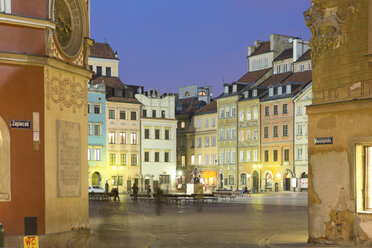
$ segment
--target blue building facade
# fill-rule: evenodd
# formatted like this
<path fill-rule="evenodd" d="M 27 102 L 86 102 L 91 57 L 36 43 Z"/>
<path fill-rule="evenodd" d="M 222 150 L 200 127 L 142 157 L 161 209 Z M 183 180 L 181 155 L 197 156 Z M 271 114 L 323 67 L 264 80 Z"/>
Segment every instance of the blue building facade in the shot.
<path fill-rule="evenodd" d="M 103 83 L 94 85 L 90 82 L 88 85 L 88 173 L 89 185 L 98 185 L 104 188 L 105 183 L 108 179 L 108 175 L 106 159 L 106 99 L 105 86 Z"/>

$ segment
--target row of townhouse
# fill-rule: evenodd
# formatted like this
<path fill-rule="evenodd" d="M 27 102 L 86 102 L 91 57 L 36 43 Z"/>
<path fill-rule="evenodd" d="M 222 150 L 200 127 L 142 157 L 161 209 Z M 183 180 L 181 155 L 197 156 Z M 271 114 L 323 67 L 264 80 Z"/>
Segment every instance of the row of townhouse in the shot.
<path fill-rule="evenodd" d="M 218 188 L 240 189 L 246 186 L 253 191 L 276 191 L 302 189 L 307 189 L 307 127 L 306 106 L 311 104 L 312 97 L 311 86 L 311 71 L 310 52 L 308 42 L 282 35 L 271 35 L 270 40 L 266 42 L 256 41 L 254 46 L 248 48 L 248 72 L 236 82 L 224 85 L 224 92 L 208 105 L 199 108 L 191 107 L 193 103 L 189 102 L 181 111 L 177 111 L 178 126 L 177 135 L 177 169 L 184 176 L 178 183 L 180 189 L 197 177 L 205 184 L 205 189 L 212 191 Z"/>
<path fill-rule="evenodd" d="M 175 185 L 176 169 L 176 121 L 174 112 L 175 106 L 175 96 L 171 94 L 160 95 L 159 91 L 152 90 L 145 92 L 142 86 L 126 85 L 119 79 L 118 70 L 119 59 L 107 43 L 96 43 L 92 46 L 89 61 L 90 70 L 94 72 L 93 78 L 88 85 L 88 170 L 89 185 L 97 185 L 105 188 L 106 182 L 110 187 L 118 187 L 121 192 L 130 191 L 135 182 L 142 191 L 149 185 L 156 187 L 160 183 L 164 189 L 173 189 Z"/>

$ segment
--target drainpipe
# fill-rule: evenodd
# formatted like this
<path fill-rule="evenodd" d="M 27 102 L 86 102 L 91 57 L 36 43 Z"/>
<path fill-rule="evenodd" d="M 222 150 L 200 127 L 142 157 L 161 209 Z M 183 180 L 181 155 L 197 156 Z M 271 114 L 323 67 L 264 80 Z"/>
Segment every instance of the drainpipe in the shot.
<path fill-rule="evenodd" d="M 238 119 L 239 111 L 238 104 L 238 100 L 236 103 L 236 141 L 235 139 L 236 143 L 236 156 L 235 156 L 237 167 L 237 184 L 236 189 L 239 190 L 239 161 L 238 157 L 239 159 L 238 152 L 239 154 L 238 145 L 238 124 L 239 126 Z M 238 99 L 239 101 L 239 97 L 238 95 Z"/>
<path fill-rule="evenodd" d="M 296 108 L 295 107 L 295 102 L 293 98 L 293 136 L 292 141 L 293 139 L 293 143 L 292 147 L 293 146 L 292 150 L 293 156 L 293 174 L 294 178 L 296 178 L 295 165 L 295 160 L 296 162 L 295 157 L 295 131 L 296 125 L 295 118 L 296 114 L 295 112 Z M 293 188 L 292 186 L 291 188 Z M 292 185 L 292 182 L 291 183 Z"/>
<path fill-rule="evenodd" d="M 140 148 L 138 161 L 139 161 L 140 170 L 141 184 L 141 192 L 143 192 L 143 180 L 142 165 L 141 155 L 142 153 L 142 116 L 143 112 L 142 105 L 141 103 L 139 114 L 139 139 L 138 139 L 140 142 L 139 146 Z M 155 190 L 154 188 L 153 190 Z"/>

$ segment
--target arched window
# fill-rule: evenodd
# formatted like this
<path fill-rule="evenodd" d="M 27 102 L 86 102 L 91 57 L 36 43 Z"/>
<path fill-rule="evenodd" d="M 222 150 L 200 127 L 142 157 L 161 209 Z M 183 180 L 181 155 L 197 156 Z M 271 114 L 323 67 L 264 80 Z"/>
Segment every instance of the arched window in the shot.
<path fill-rule="evenodd" d="M 8 127 L 4 120 L 0 117 L 0 201 L 10 201 L 11 199 L 11 192 L 10 187 L 11 183 L 10 168 L 10 135 Z"/>
<path fill-rule="evenodd" d="M 200 91 L 199 94 L 199 96 L 206 96 L 206 92 L 202 91 Z"/>
<path fill-rule="evenodd" d="M 241 176 L 241 183 L 239 184 L 243 185 L 247 185 L 247 175 L 244 173 L 242 173 Z"/>
<path fill-rule="evenodd" d="M 188 91 L 186 91 L 185 94 L 185 96 L 190 96 L 190 92 Z"/>

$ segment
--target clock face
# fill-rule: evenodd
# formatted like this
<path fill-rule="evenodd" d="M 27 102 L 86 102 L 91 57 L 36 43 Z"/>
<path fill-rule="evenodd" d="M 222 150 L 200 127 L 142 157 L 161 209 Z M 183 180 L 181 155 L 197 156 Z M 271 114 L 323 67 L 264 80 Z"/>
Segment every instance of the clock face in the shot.
<path fill-rule="evenodd" d="M 58 44 L 65 56 L 71 58 L 76 56 L 79 52 L 82 46 L 83 42 L 83 22 L 81 4 L 79 0 L 55 0 L 54 7 L 54 20 L 56 23 L 55 37 Z"/>

